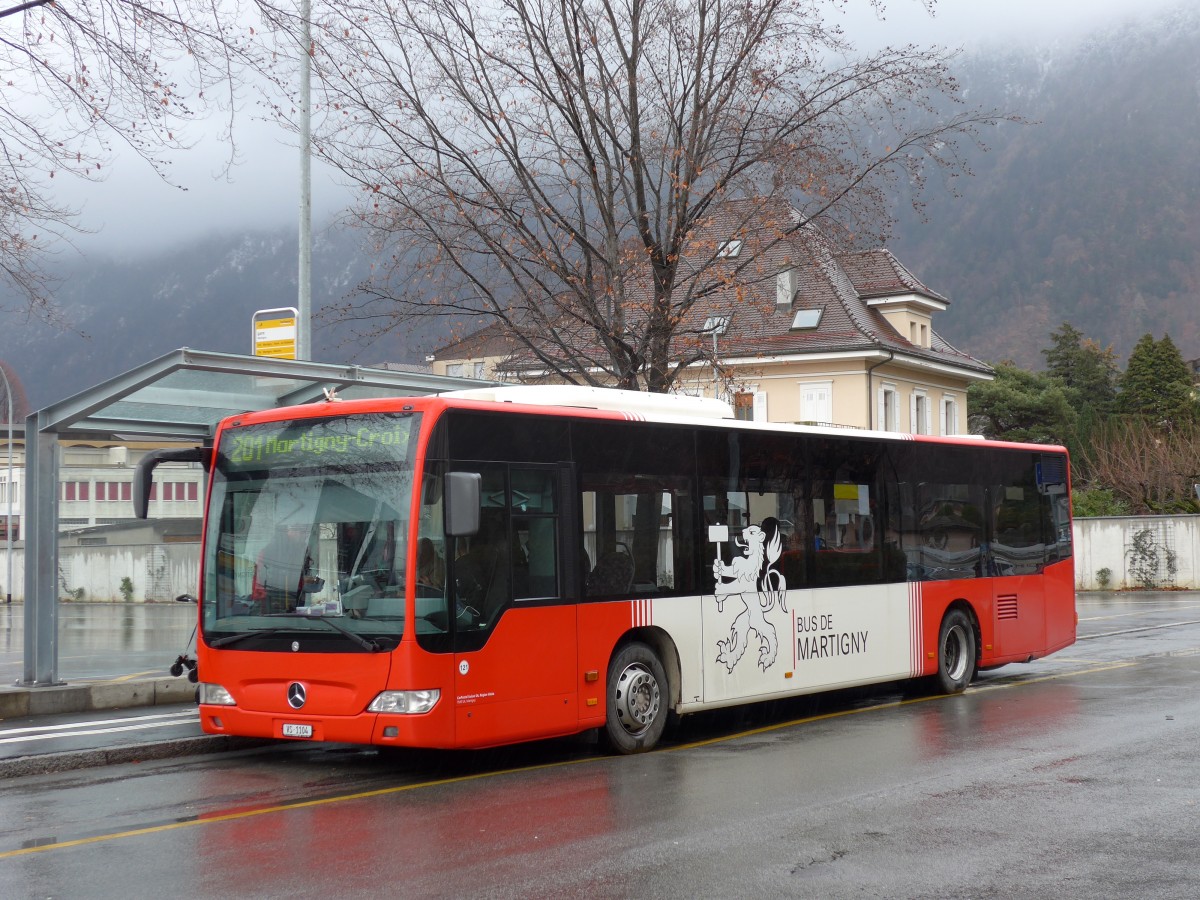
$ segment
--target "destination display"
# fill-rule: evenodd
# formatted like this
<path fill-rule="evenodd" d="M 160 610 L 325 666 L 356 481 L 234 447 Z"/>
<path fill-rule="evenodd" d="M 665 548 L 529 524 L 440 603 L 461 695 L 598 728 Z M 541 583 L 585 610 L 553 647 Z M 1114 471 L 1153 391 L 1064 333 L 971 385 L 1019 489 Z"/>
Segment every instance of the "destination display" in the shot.
<path fill-rule="evenodd" d="M 340 465 L 400 460 L 407 456 L 410 438 L 418 429 L 419 414 L 407 413 L 372 414 L 326 419 L 306 419 L 246 426 L 227 430 L 223 433 L 220 446 L 221 466 L 226 471 L 271 469 L 334 463 Z"/>

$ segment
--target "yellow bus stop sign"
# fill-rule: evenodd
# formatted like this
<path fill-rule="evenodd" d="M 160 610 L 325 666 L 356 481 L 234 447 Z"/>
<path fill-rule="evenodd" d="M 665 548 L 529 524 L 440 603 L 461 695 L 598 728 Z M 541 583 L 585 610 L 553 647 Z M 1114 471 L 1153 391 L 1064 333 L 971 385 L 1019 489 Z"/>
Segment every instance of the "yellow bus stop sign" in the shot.
<path fill-rule="evenodd" d="M 297 358 L 298 328 L 298 310 L 292 307 L 255 311 L 253 318 L 253 355 L 258 356 L 293 360 Z"/>

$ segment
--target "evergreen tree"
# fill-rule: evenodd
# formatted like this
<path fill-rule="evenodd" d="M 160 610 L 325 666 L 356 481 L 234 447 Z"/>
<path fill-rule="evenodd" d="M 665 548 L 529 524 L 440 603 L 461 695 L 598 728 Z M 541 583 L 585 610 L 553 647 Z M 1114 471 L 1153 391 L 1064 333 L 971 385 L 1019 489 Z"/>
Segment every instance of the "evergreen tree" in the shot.
<path fill-rule="evenodd" d="M 968 391 L 971 431 L 989 438 L 1034 443 L 1064 443 L 1076 422 L 1076 414 L 1069 402 L 1062 386 L 1047 375 L 1024 370 L 1011 363 L 1002 363 L 995 366 L 995 379 L 990 382 L 972 384 Z"/>
<path fill-rule="evenodd" d="M 1115 352 L 1111 346 L 1104 348 L 1065 321 L 1051 336 L 1051 347 L 1042 351 L 1047 363 L 1049 375 L 1060 383 L 1073 407 L 1082 413 L 1086 409 L 1103 415 L 1111 411 L 1116 397 L 1119 373 Z"/>
<path fill-rule="evenodd" d="M 1094 458 L 1093 443 L 1114 412 L 1119 374 L 1115 351 L 1110 346 L 1102 347 L 1065 321 L 1051 336 L 1051 346 L 1041 351 L 1047 362 L 1049 376 L 1062 387 L 1068 402 L 1077 415 L 1074 424 L 1064 436 L 1064 442 L 1070 452 L 1076 471 L 1076 477 L 1084 481 L 1088 478 L 1087 460 Z"/>
<path fill-rule="evenodd" d="M 1140 417 L 1149 423 L 1168 430 L 1173 430 L 1200 420 L 1200 406 L 1197 402 L 1191 372 L 1168 334 L 1156 342 L 1151 334 L 1146 334 L 1139 340 L 1130 356 L 1126 369 L 1120 379 L 1120 391 L 1117 398 L 1118 410 L 1127 415 Z"/>

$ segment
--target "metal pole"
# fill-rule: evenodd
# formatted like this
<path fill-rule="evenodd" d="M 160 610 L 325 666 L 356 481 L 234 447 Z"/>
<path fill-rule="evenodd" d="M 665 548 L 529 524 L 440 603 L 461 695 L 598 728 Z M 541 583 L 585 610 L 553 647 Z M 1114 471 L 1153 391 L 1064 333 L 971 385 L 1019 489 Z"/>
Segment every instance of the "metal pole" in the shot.
<path fill-rule="evenodd" d="M 312 0 L 301 0 L 300 9 L 302 32 L 302 44 L 300 83 L 300 189 L 298 291 L 297 359 L 311 361 L 311 87 L 310 83 L 312 43 L 310 21 Z"/>
<path fill-rule="evenodd" d="M 718 361 L 718 326 L 714 325 L 712 334 L 713 340 L 713 381 L 714 399 L 719 399 L 719 389 L 720 385 Z"/>
<path fill-rule="evenodd" d="M 7 422 L 7 471 L 6 494 L 5 542 L 7 565 L 7 572 L 5 584 L 6 593 L 5 600 L 6 604 L 11 604 L 12 564 L 12 535 L 11 531 L 12 515 L 13 474 L 13 412 L 11 388 L 7 374 L 4 369 L 0 366 L 0 375 L 4 380 L 6 396 Z"/>

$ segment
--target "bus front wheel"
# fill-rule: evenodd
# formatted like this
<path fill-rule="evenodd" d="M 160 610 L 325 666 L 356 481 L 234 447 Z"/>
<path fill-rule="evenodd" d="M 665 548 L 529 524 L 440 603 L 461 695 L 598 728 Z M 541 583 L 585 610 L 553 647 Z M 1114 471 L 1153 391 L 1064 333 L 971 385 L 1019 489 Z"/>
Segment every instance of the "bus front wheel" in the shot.
<path fill-rule="evenodd" d="M 976 668 L 976 646 L 975 633 L 969 617 L 962 609 L 953 609 L 947 613 L 941 624 L 938 642 L 938 671 L 936 677 L 936 684 L 939 691 L 946 694 L 960 693 L 967 687 L 974 676 Z"/>
<path fill-rule="evenodd" d="M 608 672 L 606 722 L 604 734 L 608 745 L 615 753 L 630 754 L 651 750 L 661 738 L 668 717 L 669 693 L 665 671 L 655 652 L 647 644 L 632 642 L 621 647 L 611 661 Z"/>

